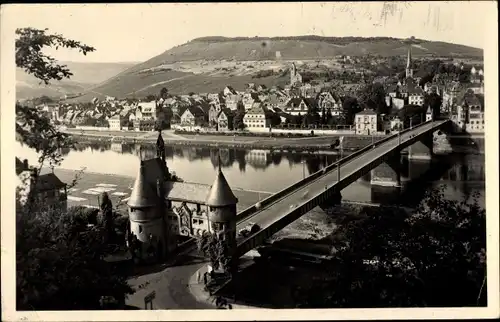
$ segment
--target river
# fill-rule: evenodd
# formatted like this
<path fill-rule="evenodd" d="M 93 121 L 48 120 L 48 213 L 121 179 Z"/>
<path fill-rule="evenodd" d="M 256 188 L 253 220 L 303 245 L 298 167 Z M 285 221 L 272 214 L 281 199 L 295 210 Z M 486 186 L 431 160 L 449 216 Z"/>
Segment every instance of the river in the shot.
<path fill-rule="evenodd" d="M 437 156 L 431 161 L 409 161 L 408 169 L 403 177 L 404 187 L 400 189 L 370 186 L 370 173 L 358 180 L 342 191 L 343 200 L 385 204 L 397 203 L 411 208 L 422 200 L 424 192 L 432 188 L 444 185 L 446 198 L 457 199 L 478 193 L 480 202 L 484 207 L 485 175 L 485 155 L 475 154 L 452 154 L 445 156 Z M 335 153 L 324 151 L 311 152 L 229 149 L 221 148 L 220 153 L 221 165 L 230 186 L 250 190 L 276 192 L 335 161 L 339 157 Z M 104 143 L 78 144 L 74 150 L 63 151 L 65 158 L 59 168 L 78 170 L 85 168 L 89 172 L 135 177 L 138 170 L 140 152 L 145 158 L 154 157 L 156 151 L 152 145 L 140 147 L 136 144 Z M 218 151 L 214 148 L 184 147 L 166 147 L 167 167 L 185 181 L 209 184 L 213 182 L 218 164 Z M 15 142 L 16 156 L 22 159 L 28 159 L 30 163 L 36 163 L 38 158 L 36 152 Z"/>

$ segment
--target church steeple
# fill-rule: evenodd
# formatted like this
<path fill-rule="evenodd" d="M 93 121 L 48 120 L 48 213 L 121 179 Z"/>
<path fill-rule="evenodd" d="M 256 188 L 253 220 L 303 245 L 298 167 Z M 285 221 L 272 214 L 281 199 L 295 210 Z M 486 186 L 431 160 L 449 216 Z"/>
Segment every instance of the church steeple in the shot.
<path fill-rule="evenodd" d="M 411 43 L 408 48 L 407 58 L 406 73 L 406 78 L 412 78 L 413 76 L 412 62 L 411 49 Z"/>

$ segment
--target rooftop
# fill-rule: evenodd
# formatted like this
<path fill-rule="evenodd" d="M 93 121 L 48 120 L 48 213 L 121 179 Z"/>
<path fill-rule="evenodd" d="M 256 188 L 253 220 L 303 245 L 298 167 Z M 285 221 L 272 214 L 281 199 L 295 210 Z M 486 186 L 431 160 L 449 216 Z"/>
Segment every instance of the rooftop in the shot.
<path fill-rule="evenodd" d="M 374 111 L 370 109 L 366 109 L 356 114 L 357 115 L 376 115 L 378 114 Z"/>
<path fill-rule="evenodd" d="M 218 170 L 216 178 L 206 199 L 206 204 L 210 206 L 219 207 L 233 205 L 237 204 L 238 200 L 233 193 L 219 166 L 219 170 Z"/>

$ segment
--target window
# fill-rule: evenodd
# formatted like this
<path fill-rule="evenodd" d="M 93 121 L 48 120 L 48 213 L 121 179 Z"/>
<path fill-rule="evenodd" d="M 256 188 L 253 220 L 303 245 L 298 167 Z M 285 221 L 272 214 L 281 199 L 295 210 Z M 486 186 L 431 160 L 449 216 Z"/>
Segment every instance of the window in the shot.
<path fill-rule="evenodd" d="M 198 224 L 200 224 L 200 225 L 204 223 L 205 222 L 201 219 L 198 219 Z"/>
<path fill-rule="evenodd" d="M 192 220 L 193 224 L 198 224 L 198 220 L 194 218 Z"/>
<path fill-rule="evenodd" d="M 139 233 L 142 233 L 143 230 L 142 225 L 139 225 Z"/>

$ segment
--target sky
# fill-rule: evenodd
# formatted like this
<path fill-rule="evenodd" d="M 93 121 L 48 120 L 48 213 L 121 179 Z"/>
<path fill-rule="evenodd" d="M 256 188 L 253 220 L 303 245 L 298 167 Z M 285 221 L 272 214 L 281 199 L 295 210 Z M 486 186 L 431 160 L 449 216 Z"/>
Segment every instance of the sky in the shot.
<path fill-rule="evenodd" d="M 490 10 L 497 10 L 494 1 L 435 1 L 431 2 L 348 2 L 302 3 L 298 2 L 282 3 L 221 3 L 153 4 L 84 4 L 6 5 L 2 17 L 8 26 L 14 28 L 25 27 L 46 28 L 50 31 L 95 47 L 96 51 L 85 56 L 75 51 L 65 50 L 50 50 L 46 52 L 63 61 L 96 62 L 135 62 L 147 60 L 171 48 L 198 37 L 209 36 L 259 36 L 263 37 L 304 35 L 337 36 L 359 36 L 363 37 L 382 36 L 401 38 L 414 37 L 423 39 L 443 41 L 484 48 L 484 39 L 488 29 L 485 19 L 481 18 Z"/>

